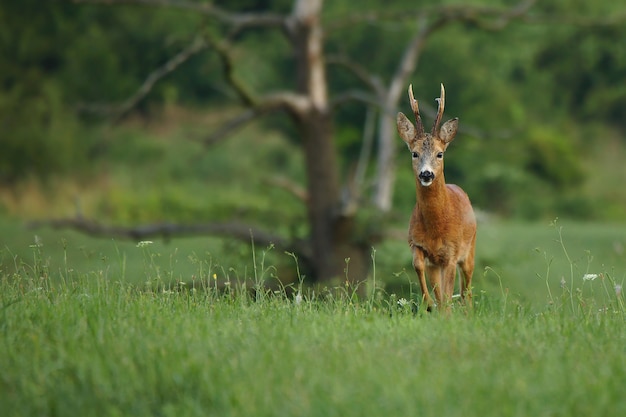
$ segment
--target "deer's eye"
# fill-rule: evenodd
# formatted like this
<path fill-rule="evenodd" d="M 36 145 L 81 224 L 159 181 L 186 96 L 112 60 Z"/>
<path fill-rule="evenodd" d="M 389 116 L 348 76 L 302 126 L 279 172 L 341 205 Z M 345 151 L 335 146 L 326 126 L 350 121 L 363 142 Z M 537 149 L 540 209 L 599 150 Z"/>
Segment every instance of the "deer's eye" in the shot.
<path fill-rule="evenodd" d="M 412 152 L 412 158 L 416 159 L 417 158 L 419 157 L 419 154 L 416 152 Z"/>
<path fill-rule="evenodd" d="M 443 159 L 443 154 L 444 156 L 443 152 L 439 152 L 437 155 L 438 160 L 439 159 Z"/>

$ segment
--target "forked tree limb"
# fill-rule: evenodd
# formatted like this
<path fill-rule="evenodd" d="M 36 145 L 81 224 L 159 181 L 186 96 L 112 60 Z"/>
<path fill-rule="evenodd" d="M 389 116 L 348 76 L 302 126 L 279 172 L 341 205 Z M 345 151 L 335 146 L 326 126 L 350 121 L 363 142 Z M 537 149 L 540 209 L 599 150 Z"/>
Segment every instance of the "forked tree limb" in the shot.
<path fill-rule="evenodd" d="M 390 86 L 383 85 L 379 77 L 372 74 L 360 64 L 351 60 L 345 56 L 331 56 L 328 62 L 332 64 L 340 65 L 351 72 L 356 78 L 360 80 L 376 94 L 380 103 L 396 103 L 406 84 L 406 80 L 416 67 L 418 58 L 428 39 L 433 33 L 445 26 L 455 22 L 464 22 L 476 25 L 486 30 L 499 30 L 504 28 L 510 21 L 524 17 L 537 0 L 523 0 L 509 8 L 498 8 L 482 6 L 448 5 L 426 8 L 410 13 L 406 11 L 378 12 L 367 12 L 363 14 L 352 14 L 345 19 L 352 24 L 364 21 L 370 21 L 374 22 L 388 18 L 395 21 L 415 21 L 417 30 L 406 46 L 403 55 L 391 80 Z M 328 25 L 329 32 L 335 27 L 344 20 L 337 20 Z M 396 109 L 385 109 L 394 114 Z"/>
<path fill-rule="evenodd" d="M 247 28 L 270 27 L 279 27 L 284 29 L 287 37 L 291 36 L 288 28 L 293 24 L 291 16 L 272 13 L 240 13 L 227 11 L 210 3 L 200 3 L 184 0 L 73 0 L 77 3 L 100 4 L 132 4 L 156 7 L 173 7 L 204 14 L 230 26 L 232 31 L 221 39 L 216 39 L 198 36 L 186 47 L 161 66 L 150 73 L 136 92 L 120 104 L 114 105 L 89 104 L 80 106 L 79 109 L 111 115 L 115 120 L 123 117 L 151 92 L 158 82 L 193 56 L 210 47 L 220 56 L 224 69 L 224 77 L 242 103 L 248 107 L 243 113 L 228 121 L 202 141 L 207 145 L 217 142 L 239 127 L 269 112 L 284 109 L 297 116 L 306 113 L 312 104 L 309 97 L 288 91 L 280 92 L 263 96 L 257 96 L 236 76 L 234 59 L 230 42 L 235 33 Z M 505 11 L 496 8 L 469 6 L 445 6 L 427 9 L 429 15 L 438 15 L 438 18 L 423 27 L 414 43 L 423 43 L 430 33 L 443 24 L 456 20 L 474 21 L 484 14 L 498 17 L 498 23 L 520 16 L 535 0 L 527 0 L 514 7 Z M 329 62 L 343 66 L 364 82 L 376 94 L 372 97 L 359 92 L 347 92 L 336 97 L 332 104 L 336 105 L 345 101 L 355 99 L 384 105 L 379 96 L 385 94 L 385 89 L 379 78 L 368 73 L 366 69 L 344 57 L 330 57 Z M 359 16 L 368 20 L 372 13 Z M 399 71 L 406 72 L 405 65 L 401 65 Z M 384 109 L 385 112 L 392 112 L 396 109 Z M 408 49 L 420 49 L 418 45 Z M 360 20 L 358 15 L 352 18 Z"/>
<path fill-rule="evenodd" d="M 232 119 L 226 122 L 202 141 L 206 145 L 210 145 L 221 140 L 238 128 L 263 115 L 278 110 L 285 110 L 296 116 L 304 115 L 312 105 L 310 97 L 287 90 L 260 95 L 255 94 L 236 74 L 236 64 L 231 43 L 232 38 L 242 30 L 249 28 L 268 27 L 279 27 L 284 29 L 284 35 L 290 38 L 291 34 L 288 29 L 292 24 L 292 17 L 271 13 L 238 13 L 228 12 L 209 3 L 198 3 L 174 0 L 73 0 L 78 3 L 107 4 L 137 4 L 151 6 L 176 7 L 206 14 L 221 22 L 231 26 L 231 30 L 219 39 L 206 33 L 198 36 L 186 47 L 161 66 L 149 73 L 138 90 L 120 104 L 84 104 L 79 106 L 80 110 L 106 114 L 118 120 L 129 112 L 152 91 L 157 82 L 173 71 L 193 56 L 206 49 L 212 49 L 222 61 L 224 78 L 239 100 L 247 109 Z"/>
<path fill-rule="evenodd" d="M 282 28 L 287 34 L 290 23 L 290 17 L 278 14 L 257 12 L 253 13 L 243 13 L 229 12 L 210 3 L 200 3 L 182 0 L 72 0 L 77 3 L 113 5 L 118 4 L 133 4 L 157 7 L 169 7 L 185 9 L 212 17 L 218 21 L 230 26 L 230 31 L 220 39 L 205 34 L 197 36 L 183 49 L 161 66 L 150 72 L 136 92 L 119 104 L 79 104 L 79 110 L 105 114 L 117 119 L 123 117 L 152 91 L 157 82 L 172 72 L 194 55 L 210 47 L 218 54 L 223 66 L 225 79 L 232 88 L 241 102 L 254 110 L 237 119 L 250 120 L 261 114 L 265 113 L 267 108 L 276 107 L 277 97 L 287 95 L 281 92 L 272 96 L 259 98 L 244 83 L 236 74 L 231 42 L 232 38 L 245 29 L 264 27 L 273 27 Z M 290 99 L 283 100 L 282 104 L 293 110 L 301 110 L 302 106 Z M 225 126 L 220 132 L 230 132 L 231 128 Z M 213 142 L 215 135 L 206 140 L 207 144 Z"/>

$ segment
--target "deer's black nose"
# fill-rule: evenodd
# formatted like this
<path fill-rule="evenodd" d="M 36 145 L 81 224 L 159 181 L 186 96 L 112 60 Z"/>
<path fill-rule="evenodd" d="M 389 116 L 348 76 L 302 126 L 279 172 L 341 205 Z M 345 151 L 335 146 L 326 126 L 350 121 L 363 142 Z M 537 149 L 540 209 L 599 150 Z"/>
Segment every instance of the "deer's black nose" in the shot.
<path fill-rule="evenodd" d="M 421 171 L 418 177 L 421 181 L 429 182 L 434 180 L 435 176 L 433 172 L 431 171 Z"/>

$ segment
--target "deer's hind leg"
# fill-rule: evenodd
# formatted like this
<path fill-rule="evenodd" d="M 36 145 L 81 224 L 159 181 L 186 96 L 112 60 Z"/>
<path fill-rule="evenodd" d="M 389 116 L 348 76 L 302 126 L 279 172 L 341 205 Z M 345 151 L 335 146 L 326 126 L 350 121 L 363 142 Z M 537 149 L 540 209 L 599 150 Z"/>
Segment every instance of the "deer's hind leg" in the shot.
<path fill-rule="evenodd" d="M 445 299 L 446 302 L 449 303 L 452 301 L 452 297 L 454 292 L 454 288 L 456 280 L 457 271 L 456 264 L 446 266 L 443 270 L 443 287 Z"/>
<path fill-rule="evenodd" d="M 461 271 L 461 297 L 465 300 L 468 305 L 471 305 L 472 293 L 472 285 L 471 287 L 473 273 L 475 265 L 475 261 L 474 257 L 475 253 L 475 236 L 468 253 L 468 254 L 464 260 L 459 263 Z"/>

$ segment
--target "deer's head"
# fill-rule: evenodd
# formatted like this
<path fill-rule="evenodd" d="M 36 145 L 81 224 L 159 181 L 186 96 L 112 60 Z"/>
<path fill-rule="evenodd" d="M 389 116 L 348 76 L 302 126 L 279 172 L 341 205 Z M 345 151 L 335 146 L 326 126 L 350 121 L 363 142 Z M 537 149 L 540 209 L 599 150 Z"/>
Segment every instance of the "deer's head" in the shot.
<path fill-rule="evenodd" d="M 438 111 L 431 133 L 426 133 L 420 117 L 418 102 L 414 97 L 411 84 L 408 90 L 411 107 L 416 119 L 415 125 L 401 111 L 397 116 L 397 128 L 401 137 L 407 145 L 412 154 L 413 166 L 416 177 L 424 188 L 430 186 L 437 177 L 443 175 L 443 158 L 446 148 L 456 135 L 458 127 L 458 118 L 451 119 L 441 125 L 441 120 L 444 112 L 445 102 L 445 88 L 441 83 L 441 94 L 438 100 Z"/>

